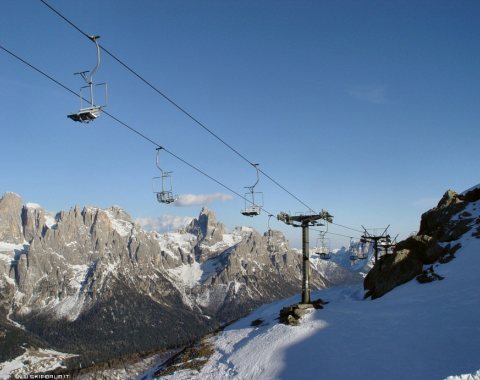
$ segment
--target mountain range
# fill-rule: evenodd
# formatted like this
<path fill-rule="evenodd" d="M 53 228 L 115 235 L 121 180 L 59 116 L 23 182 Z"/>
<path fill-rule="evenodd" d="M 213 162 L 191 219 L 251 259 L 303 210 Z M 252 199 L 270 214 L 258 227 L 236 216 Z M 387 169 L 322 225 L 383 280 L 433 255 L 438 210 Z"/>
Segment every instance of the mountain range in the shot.
<path fill-rule="evenodd" d="M 284 236 L 278 231 L 270 230 L 262 234 L 248 227 L 239 227 L 230 232 L 217 220 L 213 211 L 206 208 L 182 231 L 163 234 L 145 231 L 121 208 L 76 207 L 52 215 L 37 204 L 24 202 L 16 193 L 5 193 L 0 200 L 0 338 L 2 343 L 0 351 L 0 371 L 12 360 L 28 353 L 30 362 L 34 362 L 35 351 L 45 356 L 46 350 L 59 358 L 58 363 L 73 369 L 141 352 L 151 352 L 184 345 L 223 325 L 239 318 L 260 305 L 298 293 L 301 288 L 301 256 L 298 250 L 290 248 Z M 358 282 L 362 277 L 360 272 L 332 260 L 328 262 L 316 259 L 311 279 L 313 287 L 319 289 L 338 284 Z"/>

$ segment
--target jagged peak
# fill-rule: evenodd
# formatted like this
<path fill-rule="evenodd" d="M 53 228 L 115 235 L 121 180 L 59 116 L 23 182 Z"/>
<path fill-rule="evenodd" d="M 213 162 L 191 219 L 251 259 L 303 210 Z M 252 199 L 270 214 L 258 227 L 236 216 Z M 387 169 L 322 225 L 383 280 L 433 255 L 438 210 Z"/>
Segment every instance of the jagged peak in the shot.
<path fill-rule="evenodd" d="M 5 192 L 1 198 L 0 197 L 0 202 L 4 201 L 3 202 L 11 200 L 19 200 L 21 201 L 22 199 L 20 195 L 14 192 Z"/>
<path fill-rule="evenodd" d="M 444 193 L 436 208 L 440 208 L 448 206 L 453 203 L 457 203 L 459 201 L 458 198 L 458 194 L 454 191 L 450 189 Z"/>
<path fill-rule="evenodd" d="M 199 220 L 203 217 L 204 217 L 208 218 L 208 222 L 213 224 L 217 222 L 216 217 L 216 215 L 214 211 L 204 206 L 204 208 L 203 206 L 199 215 Z"/>
<path fill-rule="evenodd" d="M 117 219 L 133 223 L 133 221 L 131 217 L 124 209 L 117 205 L 114 205 L 109 208 L 105 210 L 109 215 L 115 219 Z"/>

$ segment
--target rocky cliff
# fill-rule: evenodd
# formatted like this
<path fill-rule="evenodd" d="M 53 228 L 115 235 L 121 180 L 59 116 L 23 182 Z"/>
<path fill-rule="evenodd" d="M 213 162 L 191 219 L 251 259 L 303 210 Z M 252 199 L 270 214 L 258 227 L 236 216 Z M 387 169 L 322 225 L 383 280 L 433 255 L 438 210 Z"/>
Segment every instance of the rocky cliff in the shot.
<path fill-rule="evenodd" d="M 435 265 L 445 264 L 455 258 L 455 253 L 461 246 L 458 240 L 463 236 L 467 235 L 472 238 L 480 238 L 480 186 L 477 186 L 460 194 L 450 190 L 445 193 L 436 207 L 423 214 L 421 218 L 420 228 L 418 233 L 397 244 L 393 254 L 381 257 L 365 278 L 364 285 L 366 292 L 366 297 L 378 298 L 397 286 L 416 278 L 420 282 L 428 282 L 443 279 L 435 271 Z"/>

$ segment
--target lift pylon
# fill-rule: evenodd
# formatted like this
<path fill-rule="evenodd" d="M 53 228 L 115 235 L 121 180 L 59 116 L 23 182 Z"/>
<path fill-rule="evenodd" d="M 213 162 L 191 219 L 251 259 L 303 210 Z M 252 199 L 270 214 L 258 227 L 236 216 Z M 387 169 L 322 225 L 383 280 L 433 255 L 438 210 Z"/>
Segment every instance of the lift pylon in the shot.
<path fill-rule="evenodd" d="M 389 224 L 384 230 L 381 235 L 378 235 L 370 234 L 365 227 L 362 226 L 363 230 L 364 228 L 364 233 L 361 238 L 363 242 L 373 242 L 374 253 L 375 257 L 375 262 L 377 262 L 379 257 L 379 243 L 383 244 L 387 244 L 391 243 L 391 239 L 389 234 L 387 234 L 387 231 L 390 226 Z"/>
<path fill-rule="evenodd" d="M 282 212 L 277 215 L 277 219 L 295 227 L 302 227 L 302 274 L 303 272 L 302 281 L 302 297 L 301 304 L 310 304 L 310 272 L 309 249 L 309 227 L 314 226 L 322 225 L 319 220 L 324 220 L 328 223 L 333 222 L 333 216 L 326 211 L 322 210 L 319 214 L 305 215 L 297 215 L 293 216 L 286 213 Z"/>
<path fill-rule="evenodd" d="M 81 87 L 79 96 L 80 102 L 80 108 L 77 113 L 69 114 L 67 117 L 75 121 L 83 123 L 88 123 L 100 116 L 102 108 L 106 107 L 107 97 L 107 83 L 102 83 L 94 85 L 93 78 L 100 65 L 100 47 L 97 40 L 101 37 L 99 36 L 89 36 L 90 40 L 96 44 L 97 60 L 95 67 L 89 71 L 83 71 L 74 74 L 79 75 L 86 81 L 86 86 Z M 105 105 L 96 105 L 94 99 L 94 87 L 98 86 L 104 86 L 105 90 Z M 83 106 L 84 99 L 83 96 L 83 90 L 88 89 L 89 95 L 89 99 L 87 102 L 87 107 Z"/>
<path fill-rule="evenodd" d="M 351 252 L 350 259 L 354 262 L 358 260 L 363 260 L 367 258 L 368 256 L 364 251 L 364 247 L 367 242 L 367 240 L 362 238 L 358 241 L 354 241 L 352 236 L 350 239 L 350 243 L 349 250 Z"/>

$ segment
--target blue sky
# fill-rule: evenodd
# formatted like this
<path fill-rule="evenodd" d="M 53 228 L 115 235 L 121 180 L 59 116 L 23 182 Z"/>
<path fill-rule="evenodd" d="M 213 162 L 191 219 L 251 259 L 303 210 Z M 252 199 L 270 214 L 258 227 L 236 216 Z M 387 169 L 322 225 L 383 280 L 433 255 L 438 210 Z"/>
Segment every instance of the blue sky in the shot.
<path fill-rule="evenodd" d="M 100 43 L 141 74 L 263 170 L 314 209 L 325 209 L 334 215 L 334 222 L 356 228 L 391 225 L 391 233 L 402 237 L 418 229 L 420 214 L 435 204 L 447 188 L 461 191 L 479 183 L 480 53 L 478 46 L 480 7 L 479 1 L 150 1 L 139 2 L 104 0 L 75 2 L 50 0 L 51 5 L 88 33 L 101 35 Z M 0 192 L 12 191 L 55 212 L 76 204 L 101 206 L 120 205 L 134 217 L 197 216 L 202 204 L 185 207 L 158 205 L 151 190 L 151 178 L 159 174 L 155 167 L 155 147 L 125 129 L 105 115 L 85 127 L 65 118 L 78 107 L 78 99 L 0 50 L 0 105 L 1 109 Z M 255 181 L 254 170 L 105 54 L 94 80 L 109 83 L 109 112 L 240 193 Z M 75 72 L 91 69 L 95 62 L 95 46 L 39 1 L 3 0 L 0 18 L 0 43 L 76 91 L 82 84 Z M 165 169 L 174 171 L 174 193 L 204 195 L 229 192 L 170 156 L 160 156 Z M 252 219 L 239 215 L 244 202 L 236 197 L 207 204 L 227 226 L 250 225 L 263 232 L 268 227 L 265 215 Z M 271 212 L 303 212 L 306 208 L 263 176 L 256 189 L 264 192 L 265 206 Z M 300 232 L 273 220 L 270 227 L 284 231 L 295 247 L 299 245 Z M 355 232 L 332 225 L 331 232 L 357 236 Z M 331 237 L 333 245 L 346 244 L 348 240 Z"/>

